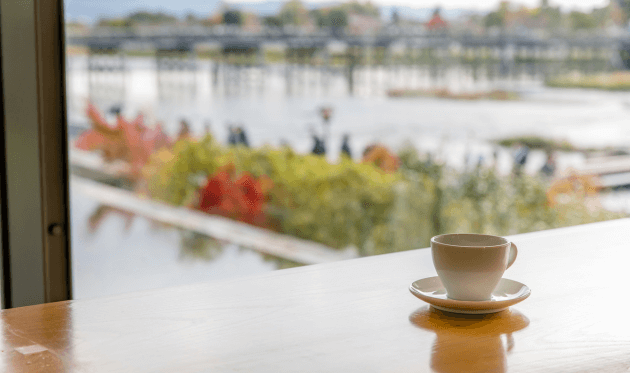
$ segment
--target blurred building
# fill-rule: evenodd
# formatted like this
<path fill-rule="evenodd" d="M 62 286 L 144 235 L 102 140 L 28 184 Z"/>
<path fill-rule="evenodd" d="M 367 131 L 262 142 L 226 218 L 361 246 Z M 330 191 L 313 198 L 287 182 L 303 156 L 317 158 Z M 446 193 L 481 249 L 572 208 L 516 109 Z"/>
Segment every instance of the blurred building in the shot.
<path fill-rule="evenodd" d="M 370 16 L 351 13 L 348 16 L 348 33 L 355 35 L 365 35 L 374 34 L 378 32 L 381 28 L 382 24 L 381 20 L 375 17 Z"/>
<path fill-rule="evenodd" d="M 439 10 L 436 10 L 433 15 L 433 16 L 425 25 L 426 30 L 432 32 L 436 32 L 447 31 L 449 27 L 448 23 L 443 19 L 441 15 Z"/>

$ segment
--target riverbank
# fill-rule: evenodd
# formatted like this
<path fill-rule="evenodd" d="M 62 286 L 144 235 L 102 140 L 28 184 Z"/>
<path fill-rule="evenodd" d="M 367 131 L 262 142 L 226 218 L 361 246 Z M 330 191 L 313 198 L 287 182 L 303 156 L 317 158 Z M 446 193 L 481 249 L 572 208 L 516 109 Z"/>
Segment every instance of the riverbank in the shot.
<path fill-rule="evenodd" d="M 573 74 L 550 79 L 544 82 L 546 86 L 556 88 L 570 88 L 595 89 L 613 91 L 630 91 L 630 72 L 624 71 L 616 71 L 618 72 L 607 73 L 603 73 L 592 75 Z"/>
<path fill-rule="evenodd" d="M 583 150 L 579 149 L 569 142 L 567 141 L 560 141 L 539 136 L 535 136 L 518 136 L 494 140 L 495 144 L 509 148 L 517 144 L 521 144 L 531 149 L 537 149 L 545 151 L 552 151 L 575 152 Z"/>
<path fill-rule="evenodd" d="M 392 89 L 387 92 L 388 97 L 394 98 L 425 97 L 440 98 L 444 99 L 461 100 L 489 100 L 508 101 L 517 100 L 520 98 L 519 93 L 502 90 L 495 90 L 480 92 L 470 92 L 456 93 L 443 88 L 441 89 L 432 89 L 428 90 L 420 89 Z"/>

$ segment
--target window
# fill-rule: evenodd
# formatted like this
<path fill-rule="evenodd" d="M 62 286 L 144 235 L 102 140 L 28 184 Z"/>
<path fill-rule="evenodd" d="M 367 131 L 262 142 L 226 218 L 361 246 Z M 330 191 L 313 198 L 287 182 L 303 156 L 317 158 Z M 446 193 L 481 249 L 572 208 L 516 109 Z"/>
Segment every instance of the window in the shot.
<path fill-rule="evenodd" d="M 624 126 L 627 108 L 627 47 L 619 36 L 627 34 L 627 10 L 622 3 L 582 2 L 578 9 L 569 1 L 522 5 L 506 3 L 420 5 L 416 2 L 393 7 L 384 1 L 325 4 L 296 1 L 278 3 L 236 2 L 216 6 L 188 1 L 162 7 L 152 4 L 98 2 L 83 0 L 64 3 L 65 58 L 44 59 L 47 33 L 23 35 L 10 27 L 8 12 L 22 13 L 3 4 L 3 63 L 12 49 L 30 52 L 19 45 L 35 45 L 34 65 L 13 63 L 3 67 L 6 111 L 8 229 L 22 221 L 43 221 L 38 234 L 15 232 L 8 245 L 27 243 L 38 253 L 40 238 L 65 237 L 50 247 L 67 257 L 67 238 L 72 245 L 73 297 L 89 298 L 137 290 L 248 275 L 276 269 L 426 247 L 432 235 L 457 231 L 505 235 L 616 218 L 627 214 L 627 136 Z M 43 205 L 16 213 L 34 191 L 42 196 Z M 58 7 L 32 1 L 35 10 L 55 20 Z M 41 151 L 14 163 L 19 146 Z M 63 129 L 44 124 L 46 115 L 65 125 Z M 64 74 L 35 72 L 65 65 Z M 33 90 L 17 93 L 18 85 L 33 86 Z M 48 164 L 48 151 L 62 156 Z M 37 92 L 57 92 L 49 101 Z M 18 179 L 9 176 L 32 168 Z M 43 258 L 44 268 L 58 268 Z M 45 28 L 43 15 L 34 24 Z M 27 118 L 32 127 L 16 125 Z M 68 279 L 69 269 L 56 275 Z M 27 129 L 38 136 L 22 136 Z"/>

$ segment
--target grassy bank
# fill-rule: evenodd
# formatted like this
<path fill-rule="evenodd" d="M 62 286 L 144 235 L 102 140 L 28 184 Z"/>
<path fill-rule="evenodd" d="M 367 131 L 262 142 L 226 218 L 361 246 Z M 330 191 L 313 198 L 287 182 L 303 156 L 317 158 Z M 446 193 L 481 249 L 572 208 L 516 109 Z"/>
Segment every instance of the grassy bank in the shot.
<path fill-rule="evenodd" d="M 565 140 L 561 141 L 537 136 L 518 136 L 495 140 L 494 143 L 506 147 L 510 147 L 516 144 L 522 144 L 532 149 L 538 149 L 548 151 L 564 151 L 568 152 L 575 151 L 581 151 L 581 150 Z"/>
<path fill-rule="evenodd" d="M 545 83 L 548 87 L 561 88 L 571 88 L 596 89 L 614 91 L 630 91 L 630 72 L 615 72 L 611 73 L 605 73 L 594 75 L 585 75 L 575 74 L 549 79 Z"/>
<path fill-rule="evenodd" d="M 450 99 L 461 100 L 497 100 L 502 101 L 515 100 L 519 99 L 518 93 L 501 90 L 496 90 L 485 92 L 474 92 L 454 93 L 447 89 L 434 89 L 428 90 L 406 89 L 392 89 L 387 92 L 388 96 L 393 98 L 404 97 L 430 97 Z"/>

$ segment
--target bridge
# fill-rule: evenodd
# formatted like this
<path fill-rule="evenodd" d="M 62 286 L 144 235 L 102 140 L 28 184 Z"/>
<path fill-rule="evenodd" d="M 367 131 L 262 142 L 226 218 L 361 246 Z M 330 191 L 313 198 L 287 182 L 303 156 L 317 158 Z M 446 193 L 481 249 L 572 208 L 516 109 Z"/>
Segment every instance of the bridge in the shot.
<path fill-rule="evenodd" d="M 129 30 L 95 29 L 84 35 L 67 33 L 67 45 L 82 46 L 88 49 L 87 67 L 90 97 L 106 106 L 117 105 L 125 95 L 127 63 L 127 52 L 150 51 L 149 55 L 155 58 L 159 95 L 163 98 L 173 94 L 187 94 L 194 91 L 197 83 L 193 75 L 186 73 L 195 71 L 200 67 L 197 58 L 207 52 L 213 57 L 220 57 L 210 67 L 212 83 L 216 86 L 221 79 L 235 83 L 227 86 L 238 86 L 244 66 L 262 67 L 275 58 L 288 62 L 284 65 L 286 79 L 301 79 L 300 66 L 312 65 L 322 69 L 324 74 L 330 74 L 333 67 L 347 76 L 348 91 L 353 92 L 354 78 L 352 73 L 357 66 L 370 65 L 431 64 L 431 75 L 437 80 L 439 69 L 458 61 L 475 64 L 487 61 L 498 76 L 509 76 L 523 70 L 522 62 L 535 62 L 527 66 L 527 71 L 539 72 L 547 76 L 561 73 L 563 65 L 574 66 L 587 72 L 611 65 L 617 68 L 628 68 L 630 64 L 630 44 L 621 38 L 604 37 L 560 38 L 541 38 L 519 35 L 476 36 L 463 34 L 433 33 L 420 29 L 385 28 L 376 35 L 354 35 L 332 30 L 321 30 L 311 33 L 304 33 L 294 29 L 264 29 L 257 33 L 249 33 L 239 28 L 223 27 L 155 27 Z M 244 80 L 260 85 L 262 80 L 256 71 L 250 71 Z M 273 48 L 281 46 L 268 55 L 267 48 Z"/>
<path fill-rule="evenodd" d="M 548 58 L 565 58 L 571 54 L 584 55 L 606 55 L 612 59 L 611 52 L 618 54 L 622 50 L 630 50 L 630 38 L 598 36 L 563 38 L 544 38 L 526 35 L 500 34 L 489 36 L 429 32 L 419 28 L 386 27 L 375 35 L 353 35 L 337 30 L 320 30 L 310 33 L 301 32 L 297 29 L 283 29 L 265 28 L 255 34 L 236 27 L 221 26 L 212 28 L 175 26 L 161 27 L 121 30 L 97 28 L 84 35 L 67 35 L 67 45 L 87 46 L 91 50 L 118 50 L 131 49 L 141 46 L 148 49 L 190 51 L 201 45 L 210 44 L 228 52 L 257 51 L 271 44 L 280 44 L 289 49 L 325 49 L 333 43 L 341 44 L 350 47 L 370 48 L 381 47 L 388 48 L 395 47 L 401 50 L 430 49 L 470 52 L 475 53 L 480 50 L 492 50 L 502 57 L 521 53 L 525 56 Z"/>

